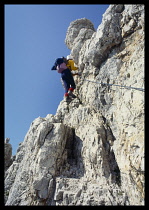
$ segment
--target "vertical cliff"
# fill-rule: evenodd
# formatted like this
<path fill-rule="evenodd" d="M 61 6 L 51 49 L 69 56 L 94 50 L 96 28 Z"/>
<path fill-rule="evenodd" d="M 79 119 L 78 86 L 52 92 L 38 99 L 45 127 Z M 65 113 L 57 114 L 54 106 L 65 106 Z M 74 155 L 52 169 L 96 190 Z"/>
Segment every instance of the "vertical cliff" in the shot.
<path fill-rule="evenodd" d="M 48 114 L 45 118 L 39 117 L 32 122 L 23 142 L 19 146 L 15 159 L 6 172 L 5 185 L 5 205 L 24 205 L 28 206 L 37 205 L 89 205 L 94 206 L 99 205 L 144 205 L 144 90 L 144 5 L 120 5 L 110 5 L 103 16 L 102 22 L 95 32 L 93 24 L 88 20 L 84 18 L 73 21 L 68 28 L 65 41 L 81 73 L 81 77 L 75 77 L 76 87 L 75 93 L 78 97 L 68 104 L 64 101 L 61 101 L 55 115 Z M 122 86 L 112 86 L 109 84 L 120 85 Z M 134 89 L 129 87 L 142 88 L 140 89 Z"/>

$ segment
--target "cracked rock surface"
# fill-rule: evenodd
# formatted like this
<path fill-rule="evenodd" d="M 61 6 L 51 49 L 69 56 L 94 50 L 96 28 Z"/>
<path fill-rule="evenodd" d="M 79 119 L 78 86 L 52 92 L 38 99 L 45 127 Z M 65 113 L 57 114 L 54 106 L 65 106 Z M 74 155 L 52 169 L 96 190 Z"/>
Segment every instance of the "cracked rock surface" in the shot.
<path fill-rule="evenodd" d="M 114 84 L 144 89 L 144 4 L 135 4 L 129 5 L 115 4 L 110 5 L 103 16 L 102 22 L 95 32 L 93 24 L 88 20 L 84 18 L 72 21 L 68 28 L 65 41 L 81 73 L 81 77 L 74 77 L 76 84 L 75 94 L 77 97 L 68 104 L 62 100 L 59 105 L 55 115 L 49 114 L 44 118 L 38 117 L 32 122 L 23 142 L 19 146 L 14 160 L 8 164 L 5 173 L 5 205 L 8 206 L 70 206 L 85 206 L 95 206 L 144 205 L 144 91 L 113 86 L 102 85 L 99 83 Z M 8 152 L 7 159 L 10 161 L 11 152 Z M 5 143 L 8 149 L 8 143 Z M 86 80 L 95 81 L 90 82 Z"/>

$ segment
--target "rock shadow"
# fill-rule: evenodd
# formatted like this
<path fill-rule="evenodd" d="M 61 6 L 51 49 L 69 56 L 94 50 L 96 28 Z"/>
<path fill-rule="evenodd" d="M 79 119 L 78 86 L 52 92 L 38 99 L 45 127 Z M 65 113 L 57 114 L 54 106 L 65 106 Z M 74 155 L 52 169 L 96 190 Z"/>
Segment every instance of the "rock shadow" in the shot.
<path fill-rule="evenodd" d="M 67 158 L 65 162 L 64 163 L 62 174 L 68 178 L 77 178 L 75 179 L 82 177 L 84 174 L 84 166 L 82 157 L 81 152 L 83 144 L 81 139 L 75 134 L 75 130 L 73 130 L 73 137 L 67 139 L 67 140 L 66 144 L 65 149 L 67 153 Z"/>
<path fill-rule="evenodd" d="M 111 182 L 117 184 L 119 186 L 121 186 L 121 175 L 119 167 L 117 163 L 113 149 L 110 147 L 112 146 L 114 141 L 116 140 L 112 132 L 112 131 L 108 125 L 107 129 L 105 129 L 105 135 L 106 136 L 102 137 L 102 156 L 103 162 L 102 166 L 104 171 L 104 174 L 107 179 L 110 177 L 111 177 Z M 109 141 L 110 140 L 112 141 Z"/>

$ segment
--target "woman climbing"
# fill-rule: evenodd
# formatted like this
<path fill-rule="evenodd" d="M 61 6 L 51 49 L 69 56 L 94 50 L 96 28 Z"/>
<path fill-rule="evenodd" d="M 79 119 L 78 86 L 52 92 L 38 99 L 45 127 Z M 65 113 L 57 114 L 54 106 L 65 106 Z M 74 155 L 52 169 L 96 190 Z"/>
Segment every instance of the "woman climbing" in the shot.
<path fill-rule="evenodd" d="M 67 60 L 67 59 L 63 57 L 61 58 L 57 58 L 55 62 L 53 68 L 52 66 L 51 70 L 57 70 L 58 73 L 61 73 L 61 77 L 65 91 L 64 98 L 67 102 L 70 101 L 70 97 L 75 98 L 77 97 L 73 94 L 73 92 L 76 87 L 71 71 L 67 65 L 68 65 Z"/>

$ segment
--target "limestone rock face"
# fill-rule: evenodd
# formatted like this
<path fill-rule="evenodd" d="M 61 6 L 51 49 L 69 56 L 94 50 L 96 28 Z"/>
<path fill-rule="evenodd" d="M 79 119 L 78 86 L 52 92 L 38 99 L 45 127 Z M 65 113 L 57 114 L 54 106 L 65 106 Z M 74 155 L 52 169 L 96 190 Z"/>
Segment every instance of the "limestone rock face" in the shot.
<path fill-rule="evenodd" d="M 94 32 L 95 31 L 94 26 L 91 21 L 85 18 L 81 18 L 83 19 L 78 19 L 70 23 L 70 26 L 68 28 L 65 41 L 67 46 L 68 46 L 69 49 L 72 49 L 72 47 L 74 44 L 74 39 L 76 43 L 76 40 L 75 39 L 79 40 L 78 37 L 78 36 L 81 37 L 82 43 L 84 36 L 84 32 L 85 30 L 88 34 L 90 30 Z"/>
<path fill-rule="evenodd" d="M 6 179 L 6 183 L 5 187 L 7 191 L 10 195 L 8 198 L 7 203 L 9 205 L 40 205 L 40 200 L 43 202 L 53 193 L 54 177 L 58 175 L 58 172 L 64 161 L 67 156 L 65 150 L 65 146 L 68 138 L 71 138 L 73 141 L 73 129 L 68 127 L 61 123 L 52 123 L 51 119 L 46 119 L 38 118 L 33 121 L 23 143 L 22 143 L 17 152 L 16 159 L 8 170 L 9 172 L 13 171 L 13 173 L 8 173 Z"/>
<path fill-rule="evenodd" d="M 86 40 L 90 39 L 95 31 L 94 27 L 90 20 L 89 20 L 85 18 L 81 18 L 83 19 L 78 19 L 72 22 L 68 28 L 66 36 L 65 42 L 69 49 L 71 49 L 71 53 L 73 56 L 75 63 L 78 64 L 79 57 L 79 53 L 82 47 Z"/>
<path fill-rule="evenodd" d="M 9 144 L 9 140 L 11 139 L 7 138 L 5 140 L 5 171 L 9 168 L 12 163 L 12 147 L 10 143 Z"/>
<path fill-rule="evenodd" d="M 12 156 L 12 145 L 9 143 L 10 139 L 11 138 L 6 138 L 4 144 L 4 164 L 5 178 L 6 178 L 9 173 L 8 170 L 12 164 L 14 159 L 15 159 L 15 156 Z M 5 202 L 7 199 L 8 192 L 5 192 Z"/>
<path fill-rule="evenodd" d="M 59 205 L 63 206 L 70 205 L 108 206 L 121 205 L 144 205 L 144 90 L 144 5 L 110 5 L 103 16 L 102 22 L 96 32 L 92 23 L 85 18 L 73 21 L 68 28 L 65 41 L 81 73 L 81 77 L 75 76 L 76 88 L 75 93 L 78 97 L 72 100 L 69 104 L 61 100 L 55 115 L 48 114 L 45 118 L 39 117 L 33 121 L 25 138 L 19 147 L 14 161 L 7 171 L 5 181 L 5 205 L 17 205 L 36 206 L 43 205 L 52 206 Z M 109 84 L 120 85 L 124 87 L 111 85 Z M 134 89 L 129 87 L 142 88 L 140 89 Z"/>

